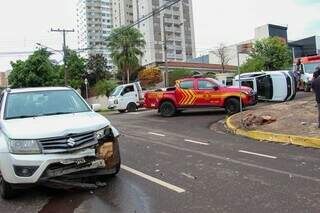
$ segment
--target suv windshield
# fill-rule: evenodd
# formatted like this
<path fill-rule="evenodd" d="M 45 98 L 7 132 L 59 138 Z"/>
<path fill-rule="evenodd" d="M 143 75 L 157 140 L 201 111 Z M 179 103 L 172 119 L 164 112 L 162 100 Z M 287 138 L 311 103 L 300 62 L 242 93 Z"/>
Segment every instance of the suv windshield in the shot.
<path fill-rule="evenodd" d="M 77 93 L 71 90 L 57 90 L 55 91 L 37 91 L 33 92 L 9 93 L 7 99 L 6 103 L 4 119 L 11 119 L 32 117 L 53 115 L 86 112 L 90 111 L 90 109 Z"/>

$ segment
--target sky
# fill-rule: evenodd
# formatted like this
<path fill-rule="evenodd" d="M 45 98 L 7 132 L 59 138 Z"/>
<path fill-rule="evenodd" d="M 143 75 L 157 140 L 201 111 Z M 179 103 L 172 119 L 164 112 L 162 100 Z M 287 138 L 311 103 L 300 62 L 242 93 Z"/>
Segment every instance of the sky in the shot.
<path fill-rule="evenodd" d="M 224 0 L 220 1 L 216 0 L 193 0 L 194 19 L 196 46 L 197 54 L 200 55 L 215 47 L 220 43 L 229 44 L 234 44 L 254 37 L 254 28 L 268 23 L 288 26 L 288 34 L 289 40 L 294 40 L 315 35 L 320 35 L 320 0 Z M 10 52 L 33 51 L 36 47 L 37 42 L 55 49 L 61 49 L 62 43 L 62 34 L 49 32 L 51 28 L 55 28 L 76 29 L 76 4 L 78 0 L 0 0 L 0 71 L 5 71 L 10 68 L 10 61 L 14 61 L 20 59 L 25 59 L 27 55 L 8 54 L 4 52 Z M 72 48 L 77 48 L 77 38 L 76 33 L 71 33 L 67 35 L 67 45 Z"/>

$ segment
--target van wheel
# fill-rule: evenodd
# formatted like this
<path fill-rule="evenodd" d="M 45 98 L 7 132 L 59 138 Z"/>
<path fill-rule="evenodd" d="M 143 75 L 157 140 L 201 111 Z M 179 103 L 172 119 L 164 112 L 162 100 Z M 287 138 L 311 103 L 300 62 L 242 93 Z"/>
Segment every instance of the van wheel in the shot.
<path fill-rule="evenodd" d="M 137 105 L 134 103 L 129 103 L 127 107 L 128 112 L 136 112 L 137 110 Z"/>
<path fill-rule="evenodd" d="M 3 178 L 3 177 L 0 176 L 0 194 L 3 199 L 10 199 L 14 197 L 15 197 L 16 194 L 14 189 L 13 189 L 11 184 L 7 183 Z"/>
<path fill-rule="evenodd" d="M 228 115 L 232 115 L 237 113 L 240 112 L 240 101 L 238 99 L 234 98 L 231 98 L 227 100 L 225 104 L 225 110 Z"/>
<path fill-rule="evenodd" d="M 160 112 L 161 116 L 166 117 L 171 117 L 175 115 L 176 111 L 176 109 L 172 102 L 166 101 L 167 102 L 163 102 L 160 107 Z"/>
<path fill-rule="evenodd" d="M 119 113 L 125 113 L 127 111 L 125 110 L 118 110 Z"/>
<path fill-rule="evenodd" d="M 307 85 L 309 84 L 304 84 L 304 91 L 307 92 L 311 92 L 311 88 Z"/>

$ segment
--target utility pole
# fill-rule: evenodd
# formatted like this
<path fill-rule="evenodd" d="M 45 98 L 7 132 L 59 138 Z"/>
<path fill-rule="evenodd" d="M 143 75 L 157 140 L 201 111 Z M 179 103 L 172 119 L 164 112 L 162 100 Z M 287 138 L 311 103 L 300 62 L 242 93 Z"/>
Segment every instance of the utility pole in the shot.
<path fill-rule="evenodd" d="M 163 28 L 164 44 L 164 52 L 165 68 L 165 72 L 164 76 L 165 80 L 164 78 L 165 82 L 165 87 L 166 87 L 170 86 L 168 84 L 168 67 L 167 52 L 167 39 L 166 35 L 165 22 L 165 16 L 163 13 Z"/>
<path fill-rule="evenodd" d="M 63 35 L 63 51 L 64 55 L 63 53 L 64 69 L 64 76 L 65 86 L 69 85 L 68 84 L 68 78 L 66 66 L 67 52 L 66 37 L 66 33 L 71 33 L 75 32 L 74 29 L 70 30 L 62 29 L 51 29 L 51 32 L 55 32 L 62 33 Z"/>

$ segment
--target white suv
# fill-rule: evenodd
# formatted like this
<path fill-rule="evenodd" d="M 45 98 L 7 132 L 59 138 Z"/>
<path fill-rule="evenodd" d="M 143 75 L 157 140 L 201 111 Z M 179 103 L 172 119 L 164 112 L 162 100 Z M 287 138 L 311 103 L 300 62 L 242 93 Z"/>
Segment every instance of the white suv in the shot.
<path fill-rule="evenodd" d="M 120 157 L 118 139 L 119 133 L 110 123 L 106 118 L 94 112 L 78 93 L 72 89 L 63 87 L 51 87 L 49 88 L 12 89 L 6 89 L 0 96 L 0 191 L 2 198 L 9 198 L 13 196 L 16 189 L 32 184 L 39 183 L 47 184 L 51 181 L 67 181 L 82 177 L 116 175 L 120 169 Z M 95 104 L 93 108 L 98 107 Z"/>

